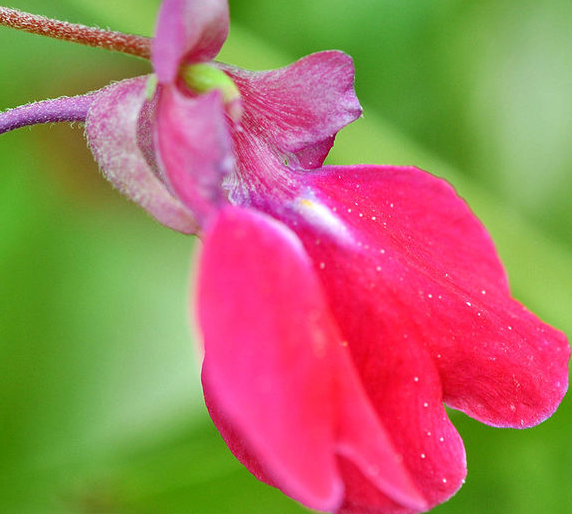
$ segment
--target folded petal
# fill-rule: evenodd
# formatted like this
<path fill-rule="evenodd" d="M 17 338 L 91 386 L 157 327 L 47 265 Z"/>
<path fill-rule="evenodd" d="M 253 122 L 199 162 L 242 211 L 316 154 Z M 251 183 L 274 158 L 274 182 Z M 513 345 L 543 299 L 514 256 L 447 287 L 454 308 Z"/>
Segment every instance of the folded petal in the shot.
<path fill-rule="evenodd" d="M 217 55 L 228 35 L 229 19 L 228 4 L 226 0 L 163 0 L 159 14 L 152 49 L 152 62 L 160 83 L 165 84 L 174 82 L 181 64 L 185 63 L 210 61 Z"/>
<path fill-rule="evenodd" d="M 438 368 L 443 385 L 445 402 L 488 424 L 521 428 L 538 424 L 553 413 L 567 390 L 569 347 L 564 334 L 545 324 L 510 297 L 506 276 L 489 235 L 467 206 L 447 183 L 413 168 L 367 167 L 328 168 L 311 180 L 353 235 L 363 260 L 359 268 L 353 256 L 342 257 L 349 282 L 355 284 L 355 277 L 359 272 L 361 286 L 372 289 L 369 295 L 377 304 L 372 315 L 381 318 L 396 331 L 406 333 L 414 330 L 427 347 Z M 356 297 L 364 293 L 355 291 Z"/>
<path fill-rule="evenodd" d="M 344 494 L 337 454 L 353 463 L 359 474 L 389 502 L 396 502 L 409 511 L 418 511 L 427 507 L 424 498 L 418 493 L 362 388 L 329 310 L 312 264 L 295 235 L 283 225 L 254 211 L 230 207 L 221 213 L 207 233 L 201 261 L 199 281 L 199 318 L 205 341 L 203 379 L 207 404 L 214 420 L 233 451 L 258 477 L 276 486 L 311 508 L 331 511 L 340 508 Z"/>
<path fill-rule="evenodd" d="M 216 90 L 193 98 L 184 95 L 173 85 L 160 88 L 155 118 L 154 135 L 157 162 L 166 180 L 176 195 L 194 214 L 200 224 L 227 201 L 222 186 L 223 179 L 234 170 L 232 146 L 220 92 Z"/>
<path fill-rule="evenodd" d="M 338 397 L 338 430 L 337 445 L 338 461 L 345 486 L 344 504 L 341 512 L 356 514 L 369 512 L 400 513 L 426 511 L 432 499 L 431 495 L 422 494 L 414 478 L 418 471 L 415 467 L 410 467 L 402 452 L 396 450 L 402 442 L 391 437 L 385 421 L 379 417 L 372 403 L 377 401 L 376 396 L 368 396 L 367 387 L 362 384 L 346 346 L 343 351 L 338 348 L 340 355 L 340 365 L 336 372 Z M 443 433 L 450 432 L 453 437 L 447 445 L 439 449 L 461 452 L 451 460 L 464 462 L 464 451 L 460 440 L 451 426 L 444 426 Z M 423 464 L 435 461 L 433 468 L 435 473 L 443 460 L 441 455 L 436 456 L 428 450 L 426 445 L 427 458 Z M 401 398 L 392 398 L 392 402 L 407 401 L 406 406 L 410 406 L 411 400 L 406 388 L 399 391 Z M 453 477 L 448 461 L 444 469 L 439 469 L 437 475 Z M 399 384 L 394 384 L 386 390 L 387 394 L 398 389 Z M 421 436 L 413 430 L 408 430 L 408 435 Z M 464 477 L 464 466 L 460 465 L 459 473 Z M 440 490 L 444 484 L 438 482 L 437 486 Z M 390 412 L 385 416 L 392 422 Z M 424 437 L 419 437 L 416 443 L 423 441 Z M 419 392 L 420 388 L 416 388 L 415 393 Z"/>
<path fill-rule="evenodd" d="M 354 91 L 354 66 L 351 57 L 339 51 L 326 51 L 307 56 L 287 67 L 272 71 L 252 72 L 220 65 L 235 81 L 242 95 L 244 112 L 242 123 L 245 129 L 281 152 L 295 156 L 302 168 L 315 168 L 320 166 L 332 145 L 336 134 L 339 130 L 359 117 L 362 111 Z"/>
<path fill-rule="evenodd" d="M 172 196 L 147 163 L 138 145 L 137 138 L 137 120 L 144 101 L 147 77 L 139 77 L 122 81 L 112 85 L 101 91 L 91 105 L 87 114 L 85 130 L 89 146 L 105 177 L 124 194 L 145 209 L 161 223 L 175 230 L 185 233 L 196 233 L 197 225 L 191 212 L 183 206 L 181 202 Z"/>
<path fill-rule="evenodd" d="M 287 201 L 284 192 L 273 198 L 251 198 L 251 203 L 282 220 L 296 232 L 316 266 L 337 324 L 348 344 L 366 392 L 420 490 L 432 505 L 445 500 L 458 488 L 464 475 L 464 455 L 460 440 L 444 414 L 443 401 L 486 423 L 499 426 L 527 427 L 541 421 L 553 412 L 566 392 L 569 350 L 565 337 L 536 318 L 510 297 L 506 276 L 486 230 L 446 182 L 414 168 L 355 166 L 351 167 L 326 167 L 312 172 L 290 173 L 292 197 Z M 359 508 L 361 494 L 348 503 L 349 512 L 369 512 Z"/>
<path fill-rule="evenodd" d="M 438 373 L 422 341 L 415 340 L 413 336 L 404 340 L 401 332 L 383 331 L 375 320 L 361 319 L 366 325 L 361 339 L 353 338 L 349 343 L 366 391 L 392 441 L 403 457 L 402 464 L 406 467 L 416 486 L 426 500 L 428 509 L 447 500 L 462 486 L 466 473 L 466 463 L 464 447 L 461 438 L 447 417 L 442 401 L 442 388 Z M 343 469 L 345 480 L 349 485 L 342 513 L 361 514 L 380 512 L 387 514 L 408 513 L 413 511 L 374 490 L 367 481 L 360 479 L 353 468 L 346 463 Z"/>
<path fill-rule="evenodd" d="M 268 218 L 238 209 L 227 209 L 219 218 L 207 237 L 201 261 L 199 291 L 199 318 L 205 341 L 204 377 L 216 402 L 238 428 L 273 478 L 286 492 L 305 504 L 317 509 L 333 510 L 341 503 L 342 485 L 337 473 L 333 449 L 333 424 L 332 379 L 323 363 L 324 358 L 328 362 L 328 320 L 316 295 L 304 294 L 306 276 L 298 275 L 301 271 L 308 275 L 309 271 L 306 266 L 299 270 L 297 264 L 304 256 L 303 250 L 292 234 Z M 292 278 L 302 289 L 284 305 L 277 304 L 279 300 L 286 300 L 283 290 Z"/>
<path fill-rule="evenodd" d="M 489 424 L 500 426 L 526 427 L 538 423 L 554 412 L 567 388 L 567 366 L 569 348 L 564 335 L 543 323 L 510 297 L 505 274 L 487 232 L 465 204 L 445 182 L 413 168 L 358 167 L 331 167 L 305 176 L 305 183 L 316 195 L 314 218 L 303 211 L 305 221 L 299 221 L 297 230 L 315 261 L 324 262 L 323 279 L 338 320 L 347 320 L 341 324 L 345 337 L 351 338 L 362 331 L 363 318 L 383 320 L 382 329 L 410 336 L 414 332 L 427 348 L 440 373 L 446 402 Z M 335 233 L 325 231 L 335 217 L 339 226 Z M 313 244 L 318 237 L 327 242 L 322 245 Z M 331 245 L 338 246 L 338 251 L 331 250 Z"/>

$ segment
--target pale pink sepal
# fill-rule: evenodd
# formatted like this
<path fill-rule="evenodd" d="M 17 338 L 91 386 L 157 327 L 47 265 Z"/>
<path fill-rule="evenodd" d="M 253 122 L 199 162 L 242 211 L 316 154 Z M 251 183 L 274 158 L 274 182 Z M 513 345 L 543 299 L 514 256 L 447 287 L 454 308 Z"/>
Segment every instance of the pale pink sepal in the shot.
<path fill-rule="evenodd" d="M 185 233 L 195 233 L 198 227 L 192 213 L 182 205 L 180 201 L 174 198 L 148 165 L 137 143 L 137 120 L 144 101 L 147 77 L 139 77 L 122 81 L 112 85 L 99 92 L 87 115 L 85 130 L 89 146 L 105 177 L 124 194 L 146 210 L 161 223 L 175 230 Z"/>
<path fill-rule="evenodd" d="M 226 0 L 164 0 L 160 9 L 152 49 L 152 62 L 160 84 L 173 83 L 178 73 L 179 67 L 184 63 L 210 61 L 217 55 L 228 35 L 229 19 L 228 4 Z"/>

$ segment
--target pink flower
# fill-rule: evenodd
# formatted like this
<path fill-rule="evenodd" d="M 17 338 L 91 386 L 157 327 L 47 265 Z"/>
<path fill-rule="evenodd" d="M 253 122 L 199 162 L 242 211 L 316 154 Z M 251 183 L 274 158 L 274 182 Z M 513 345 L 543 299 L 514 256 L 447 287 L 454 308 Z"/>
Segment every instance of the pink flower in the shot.
<path fill-rule="evenodd" d="M 486 230 L 448 184 L 417 169 L 382 166 L 321 166 L 337 132 L 362 113 L 353 90 L 353 63 L 347 55 L 335 51 L 311 55 L 286 68 L 268 72 L 249 72 L 212 62 L 228 34 L 228 9 L 225 0 L 164 0 L 151 55 L 158 82 L 156 89 L 146 76 L 113 84 L 84 100 L 74 120 L 85 114 L 87 140 L 102 170 L 115 185 L 164 224 L 185 233 L 199 233 L 204 241 L 198 280 L 198 319 L 204 338 L 203 384 L 209 413 L 233 453 L 252 473 L 310 508 L 354 514 L 420 512 L 446 500 L 460 488 L 466 473 L 464 445 L 448 418 L 444 403 L 492 426 L 526 428 L 542 422 L 554 412 L 567 388 L 568 345 L 564 335 L 548 326 L 511 298 L 506 277 Z"/>

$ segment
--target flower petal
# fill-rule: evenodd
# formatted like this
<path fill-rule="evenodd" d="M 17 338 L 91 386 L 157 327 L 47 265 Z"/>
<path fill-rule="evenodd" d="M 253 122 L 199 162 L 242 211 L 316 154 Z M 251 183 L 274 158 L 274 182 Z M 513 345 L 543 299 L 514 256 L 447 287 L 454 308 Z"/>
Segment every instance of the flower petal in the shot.
<path fill-rule="evenodd" d="M 229 19 L 228 4 L 226 0 L 163 0 L 159 14 L 152 49 L 152 62 L 160 84 L 165 84 L 174 82 L 177 76 L 180 65 L 184 63 L 210 61 L 217 55 L 228 35 Z"/>
<path fill-rule="evenodd" d="M 413 168 L 359 167 L 329 168 L 309 179 L 331 208 L 335 207 L 343 223 L 361 245 L 358 250 L 363 257 L 358 269 L 355 256 L 346 253 L 336 265 L 343 266 L 351 290 L 330 291 L 330 295 L 349 295 L 358 282 L 361 286 L 354 293 L 363 296 L 363 288 L 371 289 L 368 302 L 378 302 L 370 313 L 398 332 L 415 332 L 428 348 L 439 370 L 443 385 L 445 402 L 488 424 L 521 428 L 538 424 L 553 413 L 567 389 L 569 348 L 565 336 L 542 322 L 510 297 L 506 276 L 489 235 L 467 206 L 447 183 Z"/>
<path fill-rule="evenodd" d="M 390 435 L 395 447 L 399 449 L 403 457 L 403 464 L 426 500 L 429 508 L 448 499 L 462 486 L 466 473 L 465 452 L 461 438 L 447 417 L 442 401 L 442 389 L 437 371 L 422 342 L 413 339 L 403 340 L 401 332 L 381 331 L 374 320 L 361 320 L 367 325 L 363 340 L 350 340 L 349 344 L 367 393 L 376 409 L 379 418 Z M 347 491 L 343 512 L 354 514 L 377 512 L 397 513 L 412 512 L 401 505 L 396 505 L 357 476 L 354 469 L 346 463 L 344 467 L 344 478 L 347 483 Z"/>
<path fill-rule="evenodd" d="M 326 51 L 307 56 L 285 68 L 263 72 L 252 72 L 220 65 L 235 81 L 242 95 L 244 112 L 242 122 L 244 129 L 262 140 L 268 141 L 270 146 L 288 154 L 296 155 L 302 168 L 315 168 L 320 166 L 332 145 L 336 134 L 339 130 L 359 117 L 362 111 L 354 91 L 354 66 L 351 57 L 339 51 Z"/>
<path fill-rule="evenodd" d="M 336 321 L 349 346 L 366 391 L 416 483 L 431 505 L 446 500 L 461 484 L 465 466 L 461 441 L 444 414 L 443 401 L 493 425 L 523 427 L 538 423 L 555 410 L 566 390 L 569 349 L 564 336 L 538 320 L 510 297 L 506 277 L 491 240 L 481 224 L 446 182 L 413 168 L 354 166 L 350 167 L 326 167 L 312 172 L 290 173 L 295 197 L 287 200 L 283 191 L 278 198 L 251 198 L 251 203 L 285 222 L 297 233 L 318 271 Z M 361 512 L 359 494 L 349 505 L 349 512 Z"/>
<path fill-rule="evenodd" d="M 193 212 L 201 224 L 209 215 L 226 202 L 226 196 L 222 188 L 222 183 L 225 176 L 232 172 L 234 163 L 231 140 L 228 130 L 220 92 L 215 91 L 193 98 L 185 96 L 174 85 L 160 88 L 157 104 L 154 134 L 157 161 L 168 183 L 178 198 Z"/>
<path fill-rule="evenodd" d="M 299 270 L 297 264 L 304 256 L 301 246 L 292 234 L 268 218 L 243 210 L 229 208 L 221 214 L 207 236 L 201 261 L 199 291 L 199 318 L 205 341 L 204 379 L 217 403 L 238 428 L 271 476 L 290 495 L 307 505 L 321 510 L 333 510 L 341 503 L 342 485 L 337 475 L 333 447 L 333 403 L 331 399 L 332 379 L 323 363 L 330 361 L 327 353 L 328 321 L 315 294 L 304 294 L 306 276 L 299 276 L 300 271 L 308 275 L 307 266 Z M 284 305 L 277 304 L 279 300 L 287 300 L 282 291 L 291 284 L 291 278 L 302 289 Z"/>
<path fill-rule="evenodd" d="M 201 261 L 199 292 L 199 317 L 205 340 L 205 358 L 203 373 L 206 400 L 213 419 L 233 451 L 258 477 L 281 488 L 287 493 L 311 508 L 333 511 L 341 505 L 343 491 L 335 455 L 340 454 L 350 461 L 376 486 L 409 509 L 422 510 L 427 505 L 413 485 L 358 381 L 347 351 L 342 345 L 335 323 L 331 317 L 311 263 L 294 234 L 281 224 L 254 211 L 229 207 L 222 212 L 207 234 Z"/>
<path fill-rule="evenodd" d="M 337 449 L 341 474 L 345 485 L 344 506 L 342 510 L 345 513 L 371 512 L 372 507 L 378 512 L 415 512 L 427 510 L 429 497 L 422 495 L 413 478 L 417 470 L 408 469 L 402 453 L 397 451 L 394 442 L 371 402 L 376 397 L 369 397 L 357 374 L 348 351 L 340 351 L 340 366 L 335 373 L 338 380 L 338 426 Z M 450 477 L 450 468 L 443 471 Z M 404 397 L 398 401 L 411 400 Z M 459 450 L 463 452 L 462 442 Z"/>
<path fill-rule="evenodd" d="M 434 330 L 435 348 L 441 355 L 440 369 L 443 380 L 445 403 L 484 423 L 499 427 L 526 428 L 539 424 L 554 413 L 567 390 L 570 349 L 565 335 L 547 325 L 517 302 L 509 298 L 492 294 L 486 299 L 475 297 L 463 307 L 471 310 L 457 326 L 456 340 L 451 340 L 452 334 L 442 330 L 442 326 L 427 326 L 427 330 Z M 449 310 L 444 318 L 451 323 L 455 315 L 460 315 L 463 305 Z M 454 344 L 454 351 L 448 350 Z"/>
<path fill-rule="evenodd" d="M 144 208 L 161 223 L 175 230 L 185 233 L 194 233 L 197 229 L 197 224 L 191 212 L 172 196 L 150 168 L 137 144 L 137 122 L 140 110 L 145 100 L 146 76 L 122 81 L 107 87 L 99 93 L 88 111 L 85 129 L 89 146 L 105 177 L 124 194 Z"/>

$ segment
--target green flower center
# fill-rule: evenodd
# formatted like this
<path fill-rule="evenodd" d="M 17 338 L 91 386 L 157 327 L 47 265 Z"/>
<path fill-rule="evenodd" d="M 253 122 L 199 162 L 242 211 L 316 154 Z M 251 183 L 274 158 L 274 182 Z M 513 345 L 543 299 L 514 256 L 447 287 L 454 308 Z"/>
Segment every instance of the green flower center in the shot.
<path fill-rule="evenodd" d="M 213 65 L 205 63 L 193 64 L 182 67 L 180 74 L 187 86 L 193 91 L 200 94 L 204 93 L 217 89 L 222 93 L 223 103 L 229 104 L 240 98 L 240 93 L 236 85 L 228 75 Z"/>

